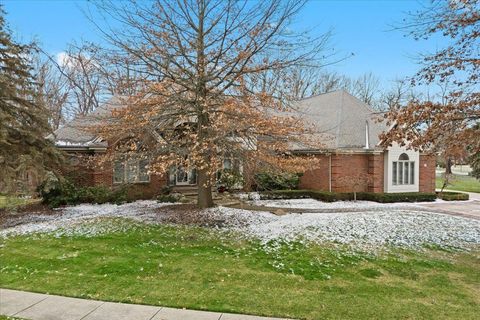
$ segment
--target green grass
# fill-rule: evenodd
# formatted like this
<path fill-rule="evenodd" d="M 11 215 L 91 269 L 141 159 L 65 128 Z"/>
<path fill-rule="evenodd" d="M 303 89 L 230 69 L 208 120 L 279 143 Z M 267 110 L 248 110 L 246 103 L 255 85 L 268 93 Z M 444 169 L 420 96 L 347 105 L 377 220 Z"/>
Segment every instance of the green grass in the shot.
<path fill-rule="evenodd" d="M 35 202 L 35 201 L 38 201 L 34 199 L 29 199 L 21 198 L 10 196 L 0 195 L 0 209 L 11 209 L 20 206 Z"/>
<path fill-rule="evenodd" d="M 458 191 L 473 192 L 480 193 L 480 181 L 473 177 L 469 176 L 454 175 L 446 189 L 454 190 Z M 443 184 L 443 177 L 437 175 L 436 180 L 436 188 L 440 189 Z"/>
<path fill-rule="evenodd" d="M 480 252 L 474 251 L 468 253 L 427 248 L 421 252 L 395 249 L 374 255 L 324 245 L 283 244 L 267 249 L 256 242 L 239 240 L 234 234 L 222 234 L 211 229 L 191 227 L 156 226 L 136 226 L 122 233 L 114 232 L 93 237 L 44 235 L 15 237 L 4 240 L 0 247 L 0 287 L 95 299 L 217 311 L 306 319 L 474 319 L 478 316 L 480 301 Z"/>

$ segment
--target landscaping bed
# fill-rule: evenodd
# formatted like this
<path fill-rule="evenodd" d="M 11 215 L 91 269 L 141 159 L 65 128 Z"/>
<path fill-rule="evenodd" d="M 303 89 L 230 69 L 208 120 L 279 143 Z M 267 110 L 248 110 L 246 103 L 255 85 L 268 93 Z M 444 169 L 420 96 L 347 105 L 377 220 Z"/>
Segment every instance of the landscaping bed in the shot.
<path fill-rule="evenodd" d="M 354 200 L 354 192 L 346 193 L 340 193 L 311 190 L 276 190 L 274 191 L 268 191 L 259 193 L 261 199 L 288 199 L 311 198 L 318 200 L 327 202 L 344 201 L 349 201 Z M 435 193 L 422 193 L 418 192 L 404 193 L 382 193 L 356 192 L 356 199 L 358 200 L 373 201 L 383 203 L 406 202 L 417 202 L 434 201 L 437 197 Z"/>
<path fill-rule="evenodd" d="M 437 192 L 437 194 L 438 198 L 443 200 L 446 201 L 462 201 L 469 200 L 469 194 L 460 192 L 449 192 L 443 191 L 445 192 Z"/>

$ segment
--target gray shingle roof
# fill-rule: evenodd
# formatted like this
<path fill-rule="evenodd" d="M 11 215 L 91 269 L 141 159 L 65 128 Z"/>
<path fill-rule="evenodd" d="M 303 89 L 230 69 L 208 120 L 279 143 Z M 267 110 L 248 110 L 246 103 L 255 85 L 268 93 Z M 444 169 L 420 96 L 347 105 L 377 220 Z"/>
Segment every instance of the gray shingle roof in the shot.
<path fill-rule="evenodd" d="M 107 148 L 107 143 L 96 136 L 92 129 L 93 126 L 100 124 L 102 120 L 109 116 L 114 109 L 120 109 L 125 107 L 124 101 L 124 97 L 119 96 L 115 96 L 99 106 L 96 110 L 89 114 L 84 116 L 78 116 L 64 126 L 56 130 L 53 134 L 54 141 L 57 146 L 63 148 Z"/>
<path fill-rule="evenodd" d="M 321 141 L 325 149 L 353 149 L 366 147 L 366 128 L 368 123 L 369 141 L 369 147 L 373 148 L 379 143 L 379 134 L 387 129 L 384 123 L 378 123 L 374 120 L 379 116 L 369 106 L 343 90 L 339 90 L 303 99 L 297 102 L 294 107 L 295 113 L 301 117 L 307 122 L 315 126 L 317 138 Z M 106 142 L 98 139 L 92 131 L 85 128 L 97 124 L 114 110 L 125 107 L 124 97 L 114 97 L 88 115 L 78 117 L 63 127 L 54 132 L 56 146 L 64 148 L 74 147 L 93 148 L 107 148 Z M 291 147 L 295 150 L 301 151 L 309 148 L 298 145 Z"/>
<path fill-rule="evenodd" d="M 375 112 L 367 105 L 344 90 L 339 90 L 303 99 L 295 104 L 294 109 L 298 112 L 305 122 L 314 125 L 316 129 L 316 134 L 326 149 L 345 149 L 366 148 L 366 133 L 368 124 L 368 147 L 372 149 L 379 143 L 379 135 L 388 128 L 382 123 L 378 123 L 379 114 Z M 301 150 L 302 146 L 295 149 Z"/>

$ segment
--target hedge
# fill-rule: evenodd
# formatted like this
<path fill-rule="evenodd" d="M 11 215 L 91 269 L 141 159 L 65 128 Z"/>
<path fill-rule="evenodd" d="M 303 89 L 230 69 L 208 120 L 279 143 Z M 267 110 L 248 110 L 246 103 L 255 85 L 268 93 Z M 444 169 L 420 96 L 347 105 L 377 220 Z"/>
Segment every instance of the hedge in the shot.
<path fill-rule="evenodd" d="M 71 181 L 65 180 L 61 182 L 59 180 L 51 182 L 47 189 L 46 185 L 49 181 L 44 181 L 37 189 L 42 198 L 42 202 L 53 208 L 65 205 L 74 205 L 82 203 L 94 203 L 98 204 L 107 203 L 111 203 L 120 204 L 128 201 L 126 189 L 122 188 L 117 190 L 111 190 L 104 186 L 79 187 L 74 185 Z"/>
<path fill-rule="evenodd" d="M 262 192 L 260 195 L 261 199 L 290 199 L 311 198 L 326 202 L 331 202 L 349 200 L 354 200 L 354 193 L 340 193 L 310 190 L 276 190 L 274 191 Z M 435 201 L 438 196 L 434 193 L 421 193 L 417 192 L 405 193 L 381 193 L 361 192 L 357 192 L 357 200 L 364 200 L 384 203 L 403 202 Z"/>
<path fill-rule="evenodd" d="M 439 198 L 446 201 L 469 200 L 469 194 L 465 193 L 457 192 L 439 192 L 440 193 L 437 193 L 438 198 Z"/>

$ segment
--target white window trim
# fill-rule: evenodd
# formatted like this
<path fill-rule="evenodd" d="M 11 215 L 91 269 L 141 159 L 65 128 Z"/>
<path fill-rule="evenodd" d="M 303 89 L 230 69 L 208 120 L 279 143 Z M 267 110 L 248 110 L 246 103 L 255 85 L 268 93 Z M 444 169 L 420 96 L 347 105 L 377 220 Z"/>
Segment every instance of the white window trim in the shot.
<path fill-rule="evenodd" d="M 405 160 L 395 160 L 397 161 L 392 161 L 392 185 L 395 186 L 404 186 L 415 185 L 415 161 Z M 399 175 L 400 171 L 399 168 L 402 167 L 402 183 L 399 183 Z M 413 182 L 412 179 L 412 167 L 413 169 L 413 174 L 414 172 L 413 178 Z M 394 181 L 394 176 L 396 179 L 396 181 Z M 407 167 L 407 170 L 405 170 L 405 167 Z M 395 168 L 396 172 L 394 173 Z M 407 183 L 404 182 L 407 180 Z M 407 166 L 404 165 L 407 164 Z"/>
<path fill-rule="evenodd" d="M 384 151 L 384 192 L 387 193 L 410 192 L 419 192 L 420 186 L 419 184 L 420 176 L 420 156 L 419 152 L 397 144 L 398 143 L 394 143 Z M 413 184 L 393 185 L 393 162 L 399 161 L 399 156 L 403 153 L 407 154 L 410 162 L 414 162 Z"/>

